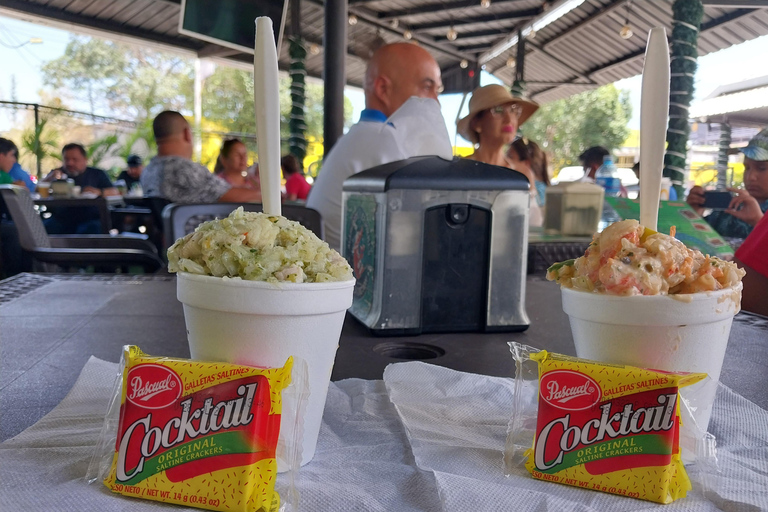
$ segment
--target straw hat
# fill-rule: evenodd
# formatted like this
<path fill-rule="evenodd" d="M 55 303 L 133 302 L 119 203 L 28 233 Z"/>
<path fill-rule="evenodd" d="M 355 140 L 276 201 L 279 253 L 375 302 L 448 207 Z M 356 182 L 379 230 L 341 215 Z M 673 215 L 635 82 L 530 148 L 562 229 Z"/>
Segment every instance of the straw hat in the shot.
<path fill-rule="evenodd" d="M 537 103 L 517 97 L 514 97 L 506 87 L 494 84 L 478 88 L 474 90 L 469 103 L 469 114 L 457 122 L 457 131 L 461 136 L 475 144 L 479 143 L 479 140 L 476 132 L 470 128 L 471 121 L 476 115 L 485 110 L 510 103 L 514 103 L 519 104 L 523 109 L 518 121 L 518 126 L 523 124 L 539 107 Z"/>

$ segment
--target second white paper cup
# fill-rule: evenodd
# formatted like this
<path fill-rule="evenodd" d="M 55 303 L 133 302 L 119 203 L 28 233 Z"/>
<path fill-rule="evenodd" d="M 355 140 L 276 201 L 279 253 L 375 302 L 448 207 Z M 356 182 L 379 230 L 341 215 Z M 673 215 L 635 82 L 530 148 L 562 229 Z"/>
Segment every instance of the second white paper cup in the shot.
<path fill-rule="evenodd" d="M 654 296 L 618 296 L 579 291 L 567 288 L 562 289 L 563 310 L 569 315 L 577 357 L 616 364 L 668 371 L 705 372 L 711 379 L 701 393 L 701 400 L 693 414 L 697 427 L 707 430 L 734 315 L 740 310 L 742 286 L 740 282 L 735 288 L 677 296 L 662 295 Z"/>
<path fill-rule="evenodd" d="M 204 276 L 180 272 L 177 278 L 177 298 L 183 303 L 189 344 L 192 359 L 267 367 L 282 367 L 289 356 L 296 356 L 305 360 L 308 366 L 310 394 L 304 421 L 304 428 L 302 465 L 308 463 L 314 456 L 332 370 L 346 311 L 351 305 L 355 281 L 320 283 L 271 283 Z"/>

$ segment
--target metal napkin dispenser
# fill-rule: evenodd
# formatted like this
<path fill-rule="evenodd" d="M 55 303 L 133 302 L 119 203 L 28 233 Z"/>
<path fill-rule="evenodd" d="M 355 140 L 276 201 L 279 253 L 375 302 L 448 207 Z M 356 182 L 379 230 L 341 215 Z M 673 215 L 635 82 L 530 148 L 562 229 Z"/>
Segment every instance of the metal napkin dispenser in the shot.
<path fill-rule="evenodd" d="M 377 335 L 408 335 L 432 332 L 523 331 L 530 323 L 525 311 L 525 290 L 529 205 L 529 182 L 523 175 L 508 169 L 464 159 L 445 160 L 437 157 L 417 157 L 383 165 L 355 174 L 343 183 L 342 253 L 352 266 L 357 280 L 350 312 Z"/>

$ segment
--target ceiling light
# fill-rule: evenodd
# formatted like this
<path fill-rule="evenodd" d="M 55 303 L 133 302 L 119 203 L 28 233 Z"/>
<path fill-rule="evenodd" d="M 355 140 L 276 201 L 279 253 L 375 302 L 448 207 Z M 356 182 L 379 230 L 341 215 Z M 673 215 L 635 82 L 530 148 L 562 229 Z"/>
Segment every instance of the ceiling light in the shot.
<path fill-rule="evenodd" d="M 527 34 L 527 38 L 533 40 L 531 39 L 535 39 L 537 32 L 535 29 L 531 29 Z"/>
<path fill-rule="evenodd" d="M 403 37 L 408 40 L 411 40 L 413 36 L 412 31 L 408 29 L 406 29 L 403 34 Z"/>
<path fill-rule="evenodd" d="M 450 41 L 454 41 L 457 39 L 458 35 L 457 31 L 455 29 L 452 25 L 449 29 L 446 34 L 446 38 Z"/>
<path fill-rule="evenodd" d="M 309 53 L 312 55 L 318 55 L 320 52 L 320 48 L 318 44 L 314 44 L 314 43 L 310 45 L 309 49 Z"/>
<path fill-rule="evenodd" d="M 460 66 L 462 69 L 466 69 L 468 67 L 468 63 L 469 64 L 467 59 L 462 59 L 460 62 Z"/>
<path fill-rule="evenodd" d="M 356 15 L 355 14 L 351 14 L 350 16 L 349 14 L 348 21 L 349 25 L 355 25 L 358 23 L 358 19 Z"/>
<path fill-rule="evenodd" d="M 491 4 L 491 0 L 481 0 L 480 3 L 480 5 L 484 8 L 489 8 Z"/>
<path fill-rule="evenodd" d="M 633 32 L 629 23 L 629 19 L 631 12 L 631 1 L 628 1 L 626 5 L 626 10 L 625 21 L 624 26 L 620 30 L 619 34 L 621 38 L 626 40 L 631 38 L 633 36 Z"/>
<path fill-rule="evenodd" d="M 506 62 L 506 66 L 510 68 L 515 67 L 516 65 L 516 59 L 513 57 L 509 57 Z"/>
<path fill-rule="evenodd" d="M 390 21 L 390 26 L 393 28 L 398 28 L 399 24 L 399 20 L 396 18 L 395 18 Z"/>

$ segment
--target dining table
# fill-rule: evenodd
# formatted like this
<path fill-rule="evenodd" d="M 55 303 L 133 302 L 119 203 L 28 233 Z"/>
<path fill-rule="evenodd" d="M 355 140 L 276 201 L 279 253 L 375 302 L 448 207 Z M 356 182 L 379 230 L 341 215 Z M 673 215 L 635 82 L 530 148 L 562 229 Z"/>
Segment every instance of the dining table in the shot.
<path fill-rule="evenodd" d="M 522 332 L 470 332 L 378 337 L 347 313 L 343 326 L 315 459 L 298 471 L 299 510 L 404 510 L 425 511 L 486 510 L 651 510 L 648 502 L 533 480 L 522 466 L 505 475 L 502 455 L 514 393 L 515 364 L 508 345 L 511 341 L 563 354 L 576 355 L 568 318 L 562 309 L 559 287 L 539 273 L 527 275 L 525 303 L 531 326 Z M 135 344 L 148 354 L 189 358 L 183 307 L 176 297 L 176 277 L 169 274 L 141 275 L 22 274 L 0 281 L 0 498 L 14 510 L 157 510 L 153 503 L 110 494 L 103 485 L 87 485 L 83 479 L 99 434 L 124 345 Z M 695 490 L 664 510 L 768 510 L 768 329 L 768 318 L 742 311 L 734 318 L 709 432 L 718 439 L 718 471 L 704 465 L 690 468 Z M 284 475 L 277 480 L 283 490 L 289 484 Z"/>

